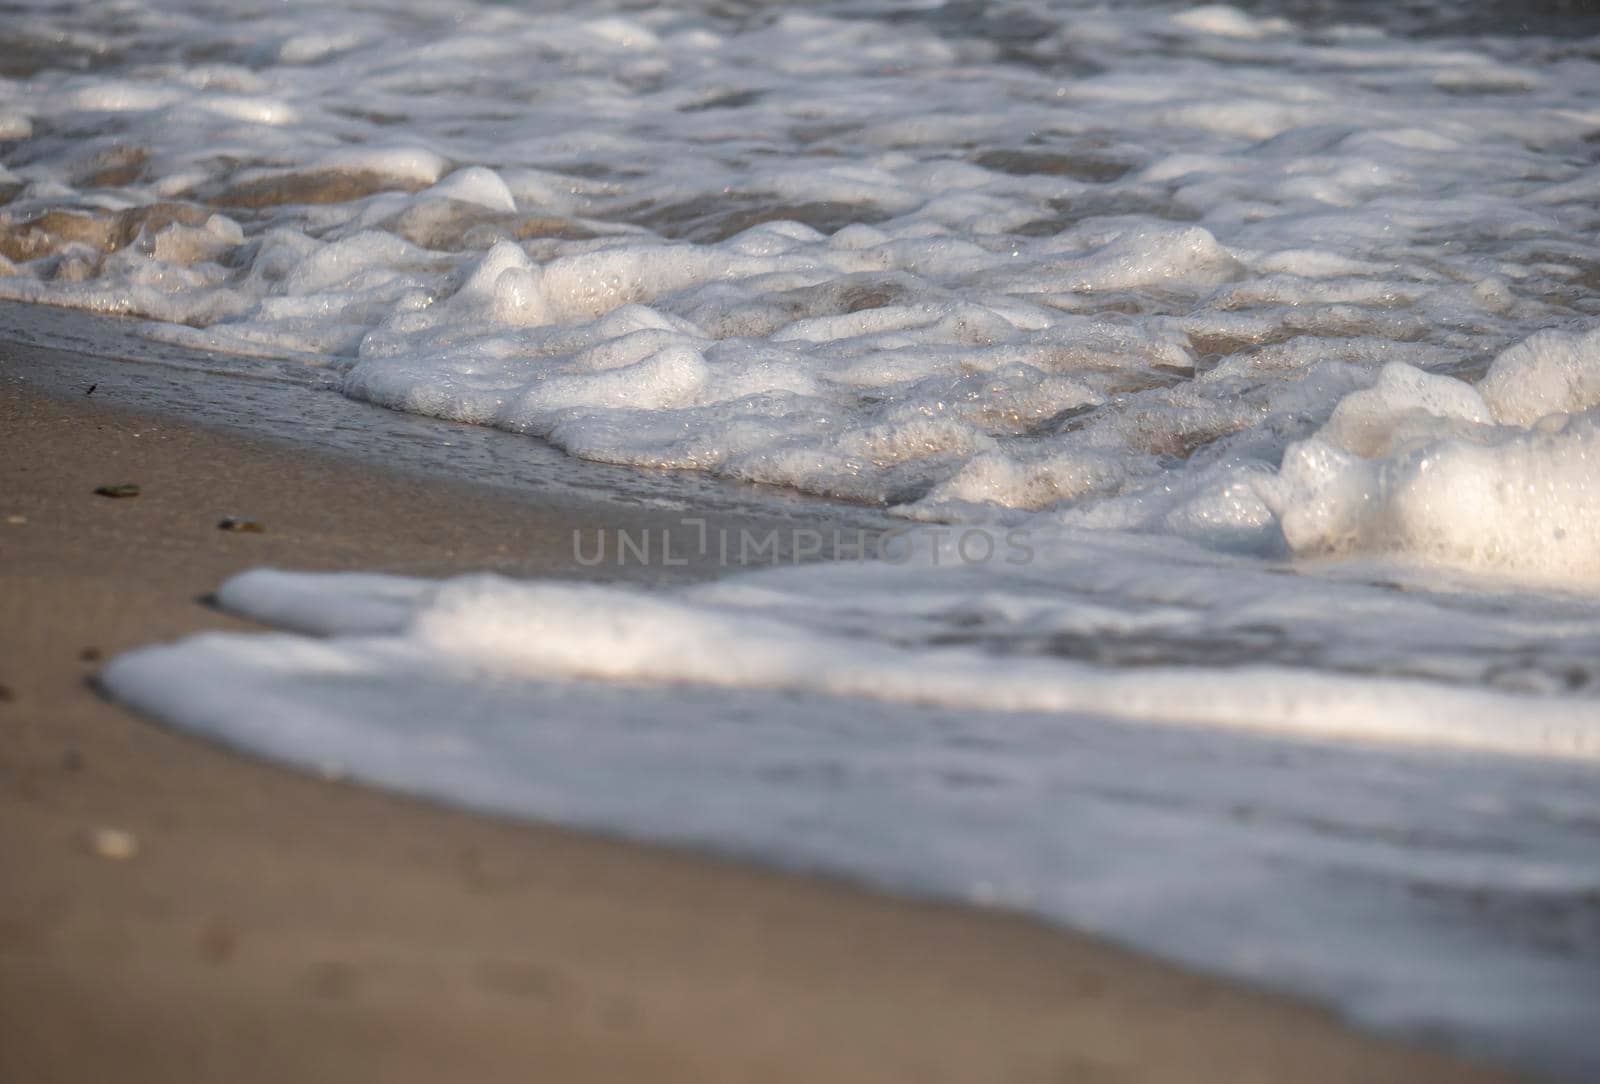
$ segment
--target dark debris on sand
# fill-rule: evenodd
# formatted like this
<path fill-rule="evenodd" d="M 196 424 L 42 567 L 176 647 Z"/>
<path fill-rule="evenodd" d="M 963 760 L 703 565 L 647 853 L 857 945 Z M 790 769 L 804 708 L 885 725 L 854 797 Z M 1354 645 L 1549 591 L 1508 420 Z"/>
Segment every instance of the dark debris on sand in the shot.
<path fill-rule="evenodd" d="M 137 484 L 129 483 L 99 485 L 93 492 L 97 495 L 115 499 L 138 497 L 141 491 Z"/>

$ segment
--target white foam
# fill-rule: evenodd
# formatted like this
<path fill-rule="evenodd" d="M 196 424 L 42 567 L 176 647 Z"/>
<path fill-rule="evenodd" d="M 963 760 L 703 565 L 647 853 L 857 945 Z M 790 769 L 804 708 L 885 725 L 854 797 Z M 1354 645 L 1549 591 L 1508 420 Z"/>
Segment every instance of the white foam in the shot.
<path fill-rule="evenodd" d="M 425 194 L 429 197 L 451 199 L 474 204 L 493 211 L 512 212 L 516 209 L 515 199 L 505 182 L 493 171 L 482 167 L 472 166 L 452 173 L 443 180 L 433 185 Z"/>
<path fill-rule="evenodd" d="M 1316 35 L 1278 17 L 1221 6 L 1099 17 L 1071 6 L 1042 9 L 1033 66 L 1000 62 L 983 24 L 951 38 L 928 26 L 813 12 L 748 23 L 674 10 L 578 18 L 461 4 L 439 25 L 393 12 L 283 12 L 256 26 L 222 30 L 133 5 L 126 16 L 175 57 L 157 68 L 42 74 L 4 88 L 4 114 L 90 133 L 81 145 L 39 143 L 18 168 L 29 189 L 0 213 L 12 225 L 101 199 L 92 156 L 120 148 L 146 153 L 116 199 L 286 200 L 269 214 L 236 215 L 244 236 L 196 257 L 194 246 L 165 245 L 108 260 L 52 237 L 0 284 L 0 294 L 207 326 L 217 346 L 333 355 L 353 396 L 570 439 L 568 450 L 616 462 L 684 466 L 930 511 L 926 500 L 1038 508 L 1051 490 L 993 469 L 997 453 L 1038 479 L 1037 463 L 1122 458 L 1118 485 L 1061 485 L 1058 503 L 1126 498 L 1152 486 L 1193 488 L 1182 462 L 1141 463 L 1140 455 L 1221 455 L 1242 421 L 1228 415 L 1244 378 L 1261 402 L 1283 395 L 1258 383 L 1330 358 L 1376 367 L 1392 360 L 1444 369 L 1593 313 L 1576 284 L 1600 256 L 1583 228 L 1593 186 L 1576 150 L 1593 127 L 1594 65 L 1570 58 L 1537 80 L 1538 40 L 1424 43 L 1377 33 Z M 646 424 L 609 391 L 556 393 L 565 412 L 539 421 L 486 408 L 481 384 L 528 396 L 542 373 L 564 380 L 587 362 L 553 363 L 539 328 L 589 325 L 588 350 L 609 314 L 636 304 L 687 322 L 680 344 L 705 358 L 707 378 L 652 407 L 681 413 Z M 880 403 L 936 414 L 970 391 L 953 376 L 1005 364 L 1011 393 L 1040 405 L 1070 376 L 1095 421 L 1077 429 L 1003 410 L 962 413 L 972 431 L 910 466 L 902 450 L 879 459 L 859 448 L 908 449 L 928 422 L 881 441 Z M 1251 457 L 1270 465 L 1323 420 L 1336 398 L 1291 418 L 1268 407 L 1244 422 Z M 1175 411 L 1162 385 L 1200 363 L 1221 373 Z M 1063 80 L 1053 61 L 1092 40 L 1101 71 Z M 199 32 L 223 34 L 204 66 L 182 61 L 181 43 Z M 731 397 L 782 395 L 785 409 L 729 410 Z M 474 357 L 471 382 L 440 356 L 464 349 Z M 797 434 L 794 418 L 816 416 L 817 434 Z M 280 267 L 295 246 L 305 266 Z"/>
<path fill-rule="evenodd" d="M 1600 396 L 1600 383 L 1590 378 L 1600 354 L 1587 351 L 1588 338 L 1542 334 L 1501 354 L 1482 383 L 1485 394 L 1458 380 L 1426 374 L 1397 362 L 1386 367 L 1374 387 L 1346 395 L 1319 434 L 1286 450 L 1280 477 L 1266 484 L 1262 495 L 1281 517 L 1284 538 L 1297 553 L 1392 552 L 1439 565 L 1471 568 L 1561 585 L 1595 587 L 1600 579 L 1600 412 L 1569 416 L 1563 408 L 1581 409 Z M 1494 426 L 1491 413 L 1512 425 Z"/>
<path fill-rule="evenodd" d="M 1291 24 L 1280 18 L 1254 18 L 1237 8 L 1224 5 L 1200 5 L 1173 16 L 1172 21 L 1187 29 L 1220 36 L 1247 39 L 1258 39 L 1274 33 L 1282 33 L 1291 29 Z"/>
<path fill-rule="evenodd" d="M 1531 426 L 1550 415 L 1579 413 L 1600 406 L 1600 327 L 1578 335 L 1555 331 L 1542 332 L 1502 353 L 1494 362 L 1479 388 L 1499 420 L 1509 425 Z"/>
<path fill-rule="evenodd" d="M 415 584 L 257 573 L 229 584 L 221 598 L 248 614 L 318 631 L 398 633 L 400 650 L 503 678 L 576 678 L 696 684 L 808 693 L 980 710 L 1080 713 L 1224 728 L 1600 760 L 1600 720 L 1591 701 L 1535 699 L 1415 681 L 1312 674 L 1270 666 L 1212 669 L 1177 667 L 1106 670 L 1066 660 L 1001 659 L 970 649 L 917 650 L 834 635 L 749 611 L 653 598 L 634 590 L 587 585 L 521 584 L 491 576 L 451 581 L 429 592 L 396 628 L 394 600 L 415 598 Z M 353 617 L 341 615 L 347 590 L 356 596 Z M 794 605 L 767 597 L 761 609 Z"/>
<path fill-rule="evenodd" d="M 250 749 L 469 805 L 705 845 L 863 876 L 879 883 L 1038 911 L 1215 969 L 1326 998 L 1361 1020 L 1403 1030 L 1425 1023 L 1499 1055 L 1568 1068 L 1590 1065 L 1595 944 L 1580 933 L 1570 953 L 1528 953 L 1518 929 L 1551 936 L 1596 888 L 1590 824 L 1600 727 L 1592 691 L 1572 690 L 1572 673 L 1592 673 L 1600 622 L 1588 605 L 1299 577 L 1147 537 L 1073 532 L 1049 542 L 983 533 L 989 548 L 947 531 L 906 561 L 775 570 L 670 592 L 471 577 L 442 582 L 256 571 L 231 580 L 218 595 L 229 609 L 330 637 L 210 634 L 121 656 L 103 674 L 113 694 L 144 711 Z"/>
<path fill-rule="evenodd" d="M 1479 393 L 1467 383 L 1447 377 L 1431 375 L 1403 363 L 1395 362 L 1384 366 L 1374 387 L 1354 392 L 1341 399 L 1317 437 L 1346 451 L 1368 458 L 1383 456 L 1400 446 L 1444 430 L 1452 434 L 1490 423 L 1489 410 Z"/>
<path fill-rule="evenodd" d="M 427 185 L 433 185 L 449 169 L 449 163 L 443 156 L 427 148 L 401 145 L 389 147 L 376 146 L 341 150 L 320 155 L 314 160 L 314 169 L 330 173 L 360 174 L 368 172 L 395 180 Z"/>

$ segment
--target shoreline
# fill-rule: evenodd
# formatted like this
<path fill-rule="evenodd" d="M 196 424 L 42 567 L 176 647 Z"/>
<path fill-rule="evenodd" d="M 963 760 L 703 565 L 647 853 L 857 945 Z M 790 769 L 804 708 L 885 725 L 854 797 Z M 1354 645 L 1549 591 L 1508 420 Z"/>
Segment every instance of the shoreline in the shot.
<path fill-rule="evenodd" d="M 1518 1079 L 1355 1031 L 1319 1009 L 1186 972 L 1121 948 L 1009 914 L 879 896 L 839 883 L 541 825 L 507 822 L 279 769 L 137 719 L 90 691 L 91 674 L 117 651 L 207 628 L 251 627 L 196 602 L 233 572 L 252 567 L 570 575 L 573 527 L 659 522 L 672 508 L 461 484 L 119 407 L 107 399 L 43 391 L 9 358 L 0 361 L 0 503 L 1 675 L 0 864 L 25 873 L 0 885 L 0 1019 L 21 1023 L 0 1047 L 0 1077 L 46 1081 L 90 1078 L 274 1080 L 877 1080 L 1406 1081 Z M 217 531 L 221 516 L 246 515 L 266 526 L 262 534 Z M 135 500 L 94 496 L 95 485 L 140 483 Z"/>

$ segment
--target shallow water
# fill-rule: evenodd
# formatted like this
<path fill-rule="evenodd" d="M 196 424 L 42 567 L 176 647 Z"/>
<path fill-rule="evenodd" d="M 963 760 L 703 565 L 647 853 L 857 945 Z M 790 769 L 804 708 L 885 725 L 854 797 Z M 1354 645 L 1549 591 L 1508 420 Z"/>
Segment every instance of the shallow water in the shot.
<path fill-rule="evenodd" d="M 31 3 L 3 10 L 13 47 L 0 60 L 0 298 L 135 316 L 154 363 L 195 351 L 233 379 L 303 384 L 412 414 L 506 430 L 542 466 L 559 451 L 619 468 L 682 471 L 685 483 L 618 470 L 616 484 L 699 504 L 748 482 L 884 510 L 909 528 L 879 561 L 764 573 L 670 593 L 573 594 L 500 582 L 397 586 L 377 604 L 365 584 L 262 577 L 223 591 L 236 607 L 336 638 L 201 642 L 120 660 L 111 687 L 148 710 L 246 746 L 459 801 L 715 845 L 946 894 L 1011 884 L 1002 901 L 1331 1002 L 1360 1020 L 1559 1070 L 1596 1070 L 1600 667 L 1600 21 L 1583 5 L 1257 3 L 1239 8 L 1065 3 L 712 5 L 151 4 L 122 0 L 107 9 Z M 232 675 L 226 712 L 205 683 L 152 681 L 206 663 Z M 780 780 L 758 766 L 796 733 L 806 752 Z M 951 726 L 1000 736 L 997 746 L 937 745 Z M 461 458 L 463 473 L 516 477 L 480 454 Z M 1398 780 L 1375 808 L 1361 780 Z M 706 783 L 705 757 L 729 773 L 724 792 Z M 347 440 L 393 440 L 366 420 Z M 913 846 L 907 816 L 938 838 Z"/>
<path fill-rule="evenodd" d="M 734 626 L 718 638 L 705 626 L 728 615 L 727 585 L 671 599 L 690 612 L 662 616 L 652 633 L 637 595 L 465 582 L 417 623 L 406 602 L 429 585 L 320 577 L 285 581 L 260 573 L 223 591 L 226 606 L 339 637 L 209 637 L 121 657 L 106 675 L 111 688 L 133 705 L 259 754 L 469 806 L 711 848 L 725 854 L 846 875 L 872 885 L 1028 911 L 1210 970 L 1325 1001 L 1362 1025 L 1586 1079 L 1595 1065 L 1591 1035 L 1600 955 L 1598 771 L 1567 760 L 1366 744 L 1298 741 L 1225 729 L 1114 722 L 1101 710 L 996 710 L 895 697 L 911 677 L 849 640 L 818 648 L 793 629 Z M 713 682 L 620 683 L 614 677 L 665 645 L 673 668 L 715 667 Z M 853 666 L 880 690 L 817 689 Z M 999 666 L 989 676 L 999 689 L 1048 678 Z M 960 669 L 962 658 L 900 659 L 904 667 Z M 1246 690 L 1259 699 L 1285 695 L 1256 677 Z M 566 665 L 539 654 L 577 645 Z"/>
<path fill-rule="evenodd" d="M 634 509 L 670 523 L 672 514 L 707 514 L 735 523 L 781 528 L 790 521 L 845 531 L 879 531 L 894 525 L 878 511 L 750 484 L 740 484 L 686 472 L 650 471 L 575 460 L 553 448 L 502 431 L 395 412 L 350 400 L 338 394 L 338 380 L 322 369 L 295 362 L 270 363 L 150 340 L 144 320 L 90 316 L 71 310 L 0 301 L 0 376 L 50 394 L 78 396 L 93 387 L 96 402 L 195 421 L 213 428 L 288 441 L 317 451 L 423 476 L 481 484 L 508 496 L 540 502 L 544 506 L 590 506 L 603 522 L 601 508 Z M 615 568 L 611 572 L 673 572 L 673 568 Z"/>

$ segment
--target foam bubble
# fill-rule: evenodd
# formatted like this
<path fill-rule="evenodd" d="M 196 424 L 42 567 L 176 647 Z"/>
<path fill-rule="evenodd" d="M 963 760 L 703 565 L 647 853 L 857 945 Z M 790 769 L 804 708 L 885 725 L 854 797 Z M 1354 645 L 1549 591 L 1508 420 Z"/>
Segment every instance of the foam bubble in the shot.
<path fill-rule="evenodd" d="M 1497 357 L 1478 388 L 1492 408 L 1496 417 L 1506 424 L 1528 426 L 1549 415 L 1579 413 L 1600 405 L 1600 327 L 1577 335 L 1559 331 L 1544 331 L 1510 348 Z"/>
<path fill-rule="evenodd" d="M 515 199 L 505 183 L 494 171 L 476 166 L 471 166 L 454 172 L 425 191 L 422 198 L 445 198 L 474 204 L 493 211 L 512 212 L 516 210 Z"/>
<path fill-rule="evenodd" d="M 1600 447 L 1600 413 L 1569 416 L 1550 407 L 1585 405 L 1586 338 L 1540 335 L 1501 354 L 1479 390 L 1451 378 L 1428 375 L 1396 363 L 1385 368 L 1376 386 L 1345 396 L 1317 436 L 1288 448 L 1279 477 L 1267 490 L 1281 518 L 1284 537 L 1296 552 L 1313 554 L 1396 553 L 1446 566 L 1465 567 L 1568 585 L 1600 584 L 1600 497 L 1595 466 Z M 1495 427 L 1489 411 L 1513 424 Z M 1533 419 L 1534 429 L 1514 422 Z"/>

